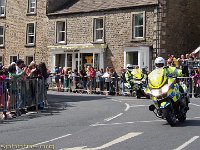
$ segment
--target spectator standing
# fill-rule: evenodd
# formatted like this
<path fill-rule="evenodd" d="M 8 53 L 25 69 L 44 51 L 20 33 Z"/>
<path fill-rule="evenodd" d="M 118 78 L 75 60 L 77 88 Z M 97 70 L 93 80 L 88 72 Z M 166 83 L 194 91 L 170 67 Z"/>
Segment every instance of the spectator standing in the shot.
<path fill-rule="evenodd" d="M 83 89 L 86 89 L 87 83 L 87 75 L 85 71 L 85 69 L 82 69 L 79 74 L 80 75 L 80 79 L 82 83 L 83 87 Z"/>
<path fill-rule="evenodd" d="M 60 71 L 59 66 L 56 66 L 55 69 L 55 79 L 57 91 L 61 91 L 60 82 L 59 83 L 60 77 L 60 73 L 61 75 Z"/>
<path fill-rule="evenodd" d="M 103 72 L 100 71 L 102 70 L 98 70 L 96 73 L 96 80 L 97 86 L 96 84 L 97 88 L 99 88 L 100 91 L 102 91 L 102 87 L 101 89 L 102 85 L 102 78 Z"/>
<path fill-rule="evenodd" d="M 182 71 L 182 72 L 184 75 L 184 76 L 188 77 L 189 75 L 188 67 L 187 60 L 186 60 L 184 55 L 181 55 L 180 62 L 181 67 Z"/>
<path fill-rule="evenodd" d="M 118 76 L 116 72 L 113 68 L 110 68 L 109 71 L 111 80 L 110 84 L 109 93 L 111 95 L 117 94 L 115 93 L 117 86 L 117 82 Z"/>
<path fill-rule="evenodd" d="M 26 69 L 27 69 L 26 67 L 22 69 L 22 72 L 18 74 L 16 74 L 16 70 L 17 71 L 15 66 L 11 65 L 8 67 L 9 77 L 11 81 L 10 80 L 9 90 L 9 94 L 10 98 L 8 99 L 7 104 L 8 116 L 11 117 L 11 112 L 10 114 L 11 109 L 11 105 L 14 104 L 16 104 L 17 100 L 16 102 L 16 95 L 18 95 L 18 91 L 17 88 L 18 90 L 17 79 L 18 79 L 25 75 L 26 73 Z M 20 106 L 21 105 L 17 104 L 17 111 L 18 109 Z"/>
<path fill-rule="evenodd" d="M 61 91 L 63 91 L 64 87 L 64 77 L 65 71 L 63 67 L 59 67 L 60 73 L 60 83 Z"/>
<path fill-rule="evenodd" d="M 88 69 L 87 73 L 88 79 L 88 87 L 90 91 L 91 94 L 93 87 L 94 89 L 94 82 L 95 80 L 94 79 L 96 75 L 96 72 L 93 67 L 89 66 Z"/>
<path fill-rule="evenodd" d="M 42 62 L 38 64 L 38 73 L 39 71 L 38 75 L 39 77 L 43 77 L 42 78 L 44 89 L 43 90 L 45 106 L 47 107 L 49 104 L 48 105 L 47 92 L 48 88 L 47 79 L 48 78 L 50 74 L 50 70 L 48 69 L 47 68 L 45 63 L 43 62 Z"/>
<path fill-rule="evenodd" d="M 110 82 L 111 80 L 110 75 L 109 68 L 107 67 L 105 72 L 102 77 L 105 79 L 106 89 L 106 91 L 109 92 Z M 109 93 L 107 93 L 107 94 L 108 94 Z"/>

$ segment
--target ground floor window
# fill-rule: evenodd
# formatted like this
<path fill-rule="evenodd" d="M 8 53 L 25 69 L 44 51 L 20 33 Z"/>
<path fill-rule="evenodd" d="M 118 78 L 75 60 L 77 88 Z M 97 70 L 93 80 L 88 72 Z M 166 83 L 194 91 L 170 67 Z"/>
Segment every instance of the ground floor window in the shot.
<path fill-rule="evenodd" d="M 127 52 L 126 55 L 126 60 L 127 64 L 138 65 L 138 52 Z"/>
<path fill-rule="evenodd" d="M 12 62 L 16 62 L 18 58 L 17 56 L 10 56 L 10 65 Z"/>
<path fill-rule="evenodd" d="M 73 53 L 56 54 L 55 55 L 55 66 L 53 67 L 57 66 L 69 68 L 73 69 L 71 70 L 77 69 L 79 71 L 84 69 L 85 71 L 89 65 L 90 66 L 91 66 L 98 70 L 99 70 L 101 65 L 100 64 L 100 57 L 101 57 L 100 53 L 85 53 L 75 52 Z"/>
<path fill-rule="evenodd" d="M 128 47 L 124 49 L 124 66 L 125 68 L 127 64 L 129 64 L 138 65 L 140 68 L 145 67 L 149 67 L 147 68 L 151 69 L 151 62 L 150 64 L 151 60 L 152 54 L 150 51 L 150 47 L 146 47 L 140 46 L 142 47 L 138 46 L 140 47 Z"/>
<path fill-rule="evenodd" d="M 29 65 L 33 60 L 33 56 L 26 56 L 26 65 Z"/>
<path fill-rule="evenodd" d="M 65 54 L 57 54 L 55 55 L 56 59 L 55 62 L 55 66 L 64 67 L 65 65 Z"/>

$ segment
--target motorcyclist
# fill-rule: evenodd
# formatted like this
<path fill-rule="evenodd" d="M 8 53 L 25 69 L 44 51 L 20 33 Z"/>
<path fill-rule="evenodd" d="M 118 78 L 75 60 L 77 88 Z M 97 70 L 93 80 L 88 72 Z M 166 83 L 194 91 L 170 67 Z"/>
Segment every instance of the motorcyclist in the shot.
<path fill-rule="evenodd" d="M 142 71 L 139 67 L 140 66 L 135 66 L 131 73 L 133 76 L 133 78 L 136 82 L 138 80 L 142 80 L 144 77 L 144 75 Z M 141 94 L 142 89 L 143 88 L 138 85 L 139 84 L 134 84 L 134 89 L 136 92 L 136 97 L 139 98 L 140 98 L 142 93 Z"/>
<path fill-rule="evenodd" d="M 165 68 L 165 60 L 161 57 L 159 57 L 155 59 L 155 64 L 156 68 L 163 68 L 164 70 L 164 76 L 169 77 L 167 78 L 171 77 L 172 79 L 172 77 L 176 78 L 177 77 L 181 77 L 183 76 L 182 71 L 183 70 L 177 69 L 175 68 L 177 67 L 167 66 Z M 182 87 L 179 83 L 177 79 L 177 82 L 176 83 L 178 84 L 179 90 L 181 94 L 182 95 L 175 100 L 176 99 L 172 99 L 176 102 L 183 108 L 185 107 L 185 102 L 184 104 L 182 100 L 183 98 L 184 91 Z"/>
<path fill-rule="evenodd" d="M 131 64 L 127 64 L 126 69 L 127 67 L 127 70 L 125 74 L 125 87 L 129 89 L 130 91 L 131 96 L 132 94 L 132 92 L 133 82 L 130 81 L 134 78 L 133 77 L 132 73 L 131 73 L 133 69 L 133 65 Z"/>

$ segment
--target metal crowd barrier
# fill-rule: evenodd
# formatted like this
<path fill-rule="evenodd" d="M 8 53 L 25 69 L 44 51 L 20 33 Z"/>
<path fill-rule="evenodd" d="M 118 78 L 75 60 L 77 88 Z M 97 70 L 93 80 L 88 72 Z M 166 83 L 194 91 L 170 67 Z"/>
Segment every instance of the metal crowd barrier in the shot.
<path fill-rule="evenodd" d="M 44 108 L 45 103 L 46 91 L 47 93 L 46 83 L 44 79 L 42 78 L 36 78 L 32 79 L 29 79 L 13 81 L 11 80 L 0 81 L 0 118 L 5 120 L 7 116 L 8 118 L 8 113 L 12 115 L 12 117 L 16 117 L 22 115 L 20 114 L 26 113 L 29 111 L 39 111 L 39 110 Z"/>
<path fill-rule="evenodd" d="M 62 90 L 62 91 L 67 92 L 85 93 L 90 94 L 94 93 L 99 94 L 103 94 L 108 95 L 106 94 L 115 95 L 129 95 L 129 90 L 126 88 L 125 88 L 123 80 L 120 77 L 116 78 L 113 77 L 108 79 L 108 78 L 97 77 L 92 80 L 90 80 L 86 77 L 74 76 L 73 78 L 72 76 L 69 78 L 64 78 L 64 84 Z M 188 88 L 189 91 L 187 92 L 189 93 L 191 97 L 196 97 L 200 96 L 200 78 L 194 77 L 179 77 L 179 80 L 184 83 L 185 83 Z M 50 90 L 55 90 L 57 89 L 56 84 L 54 78 L 54 76 L 53 76 L 48 79 L 49 89 Z M 197 81 L 199 81 L 198 83 L 197 85 Z"/>

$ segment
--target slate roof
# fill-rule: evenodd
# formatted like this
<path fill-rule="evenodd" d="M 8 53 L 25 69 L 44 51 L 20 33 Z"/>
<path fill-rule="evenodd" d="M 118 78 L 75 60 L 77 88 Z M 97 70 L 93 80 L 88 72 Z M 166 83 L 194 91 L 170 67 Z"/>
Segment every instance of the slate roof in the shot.
<path fill-rule="evenodd" d="M 153 5 L 158 4 L 158 0 L 72 0 L 64 4 L 63 5 L 60 9 L 51 13 L 56 14 L 65 14 L 76 13 L 87 12 L 100 11 L 116 9 L 133 7 L 136 6 L 140 6 Z"/>

